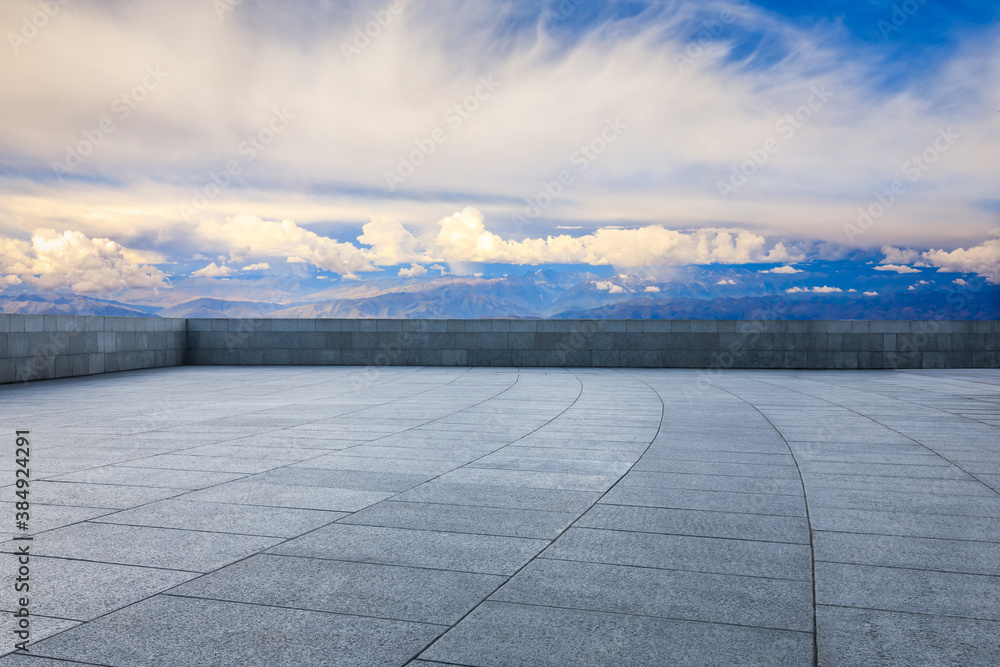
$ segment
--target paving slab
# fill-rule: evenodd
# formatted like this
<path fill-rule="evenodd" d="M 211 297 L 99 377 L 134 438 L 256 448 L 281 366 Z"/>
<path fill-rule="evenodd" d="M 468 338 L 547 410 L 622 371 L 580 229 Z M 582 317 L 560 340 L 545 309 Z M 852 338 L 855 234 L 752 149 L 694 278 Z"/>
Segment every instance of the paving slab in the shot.
<path fill-rule="evenodd" d="M 371 667 L 405 663 L 445 629 L 439 626 L 309 611 L 160 595 L 40 642 L 33 649 L 38 656 L 96 663 L 118 667 L 161 667 L 168 664 L 177 667 L 244 667 L 248 665 L 266 665 L 276 667 L 304 667 L 317 665 Z"/>
<path fill-rule="evenodd" d="M 0 387 L 0 427 L 32 429 L 32 654 L 0 656 L 0 665 L 429 665 L 814 665 L 821 665 L 993 664 L 1000 621 L 1000 371 L 817 372 L 655 369 L 180 367 Z M 0 462 L 0 508 L 15 514 L 12 461 Z M 14 558 L 7 540 L 0 558 Z"/>
<path fill-rule="evenodd" d="M 45 533 L 32 547 L 32 554 L 72 559 L 198 572 L 206 572 L 265 549 L 278 543 L 281 539 L 255 536 L 237 535 L 197 531 L 84 522 Z M 15 553 L 15 542 L 3 542 L 0 547 L 5 553 Z"/>
<path fill-rule="evenodd" d="M 576 527 L 609 529 L 636 532 L 646 532 L 693 536 L 806 544 L 810 542 L 809 524 L 805 517 L 794 517 L 711 511 L 632 506 L 624 506 L 598 503 L 575 523 Z"/>
<path fill-rule="evenodd" d="M 878 666 L 885 665 L 933 665 L 937 667 L 960 667 L 995 664 L 1000 653 L 1000 623 L 973 619 L 826 606 L 821 604 L 817 611 L 819 622 L 819 661 L 824 665 Z"/>
<path fill-rule="evenodd" d="M 416 622 L 453 625 L 506 581 L 506 577 L 443 570 L 262 554 L 229 566 L 172 590 L 171 594 L 232 601 Z"/>
<path fill-rule="evenodd" d="M 337 523 L 322 528 L 274 547 L 269 553 L 308 557 L 461 571 L 486 574 L 511 575 L 551 543 L 545 540 L 438 531 L 391 528 Z"/>
<path fill-rule="evenodd" d="M 792 581 L 770 578 L 726 575 L 663 569 L 541 559 L 534 560 L 492 596 L 490 600 L 555 607 L 721 623 L 812 632 L 812 587 L 810 581 Z"/>
<path fill-rule="evenodd" d="M 430 503 L 419 503 L 388 500 L 355 513 L 338 522 L 342 524 L 354 524 L 453 532 L 546 539 L 554 539 L 580 516 L 573 512 L 548 511 Z"/>
<path fill-rule="evenodd" d="M 92 521 L 100 523 L 110 523 L 224 533 L 232 533 L 270 537 L 294 537 L 347 516 L 345 512 L 324 511 L 197 501 L 193 500 L 175 499 L 156 502 L 133 509 L 101 515 Z"/>
<path fill-rule="evenodd" d="M 543 553 L 543 557 L 564 560 L 664 568 L 723 574 L 734 574 L 806 581 L 812 580 L 809 545 L 698 537 L 582 528 L 571 528 Z"/>
<path fill-rule="evenodd" d="M 481 667 L 506 667 L 510 665 L 529 665 L 561 667 L 568 665 L 628 665 L 646 667 L 660 667 L 665 664 L 677 665 L 812 666 L 812 637 L 810 633 L 763 629 L 738 626 L 493 602 L 485 602 L 422 654 L 423 659 Z"/>

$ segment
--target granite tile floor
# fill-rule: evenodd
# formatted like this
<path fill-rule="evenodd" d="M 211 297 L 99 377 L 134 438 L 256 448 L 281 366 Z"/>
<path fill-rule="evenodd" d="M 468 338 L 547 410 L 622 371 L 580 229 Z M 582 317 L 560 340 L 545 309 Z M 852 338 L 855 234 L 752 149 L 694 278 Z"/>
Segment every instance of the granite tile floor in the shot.
<path fill-rule="evenodd" d="M 383 666 L 894 665 L 989 665 L 1000 659 L 1000 371 L 691 371 L 687 370 L 295 367 L 181 367 L 0 387 L 0 421 L 7 454 L 0 463 L 5 536 L 0 571 L 9 585 L 15 575 L 14 431 L 30 429 L 31 652 L 13 653 L 15 594 L 4 585 L 0 666 Z"/>

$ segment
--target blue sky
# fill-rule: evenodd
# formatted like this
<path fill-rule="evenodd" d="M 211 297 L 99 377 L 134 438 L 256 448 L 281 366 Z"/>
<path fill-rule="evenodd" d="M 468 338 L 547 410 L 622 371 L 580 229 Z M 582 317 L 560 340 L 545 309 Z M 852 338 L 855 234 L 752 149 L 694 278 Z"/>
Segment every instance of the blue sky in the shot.
<path fill-rule="evenodd" d="M 676 275 L 728 276 L 718 294 L 744 283 L 745 292 L 855 288 L 853 283 L 932 289 L 974 279 L 1000 283 L 1000 207 L 996 179 L 1000 146 L 1000 2 L 711 0 L 707 2 L 433 0 L 276 3 L 254 0 L 105 2 L 77 0 L 40 19 L 30 0 L 11 0 L 0 9 L 7 44 L 1 57 L 0 123 L 12 130 L 0 136 L 0 291 L 48 291 L 169 301 L 223 292 L 230 298 L 258 298 L 269 278 L 302 274 L 331 283 L 530 271 L 540 268 L 635 276 L 665 285 Z M 827 267 L 781 275 L 781 285 L 760 286 L 760 267 Z"/>

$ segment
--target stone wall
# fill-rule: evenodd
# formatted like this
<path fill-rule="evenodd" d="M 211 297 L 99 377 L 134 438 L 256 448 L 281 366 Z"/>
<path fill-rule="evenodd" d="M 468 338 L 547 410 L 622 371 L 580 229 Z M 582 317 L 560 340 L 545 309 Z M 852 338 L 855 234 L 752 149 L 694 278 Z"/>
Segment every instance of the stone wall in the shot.
<path fill-rule="evenodd" d="M 176 319 L 0 314 L 0 383 L 57 378 L 118 371 L 184 365 L 333 365 L 522 366 L 812 369 L 1000 368 L 999 322 L 843 321 L 551 320 L 390 320 Z"/>
<path fill-rule="evenodd" d="M 60 378 L 119 371 L 183 365 L 186 346 L 186 319 L 46 315 L 0 314 L 0 384 L 32 380 Z"/>
<path fill-rule="evenodd" d="M 188 363 L 200 365 L 424 365 L 822 369 L 951 368 L 1000 368 L 998 322 L 844 321 L 470 320 L 258 320 L 192 319 L 188 321 Z"/>

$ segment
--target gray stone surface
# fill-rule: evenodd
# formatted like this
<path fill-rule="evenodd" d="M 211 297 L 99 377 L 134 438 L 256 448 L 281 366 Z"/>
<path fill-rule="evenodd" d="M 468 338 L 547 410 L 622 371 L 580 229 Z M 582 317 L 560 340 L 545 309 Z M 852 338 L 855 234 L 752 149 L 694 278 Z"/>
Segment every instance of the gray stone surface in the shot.
<path fill-rule="evenodd" d="M 507 579 L 500 576 L 442 570 L 282 556 L 264 554 L 253 557 L 174 589 L 171 593 L 179 595 L 400 620 L 452 625 L 489 595 Z"/>
<path fill-rule="evenodd" d="M 1000 368 L 1000 336 L 995 322 L 821 321 L 640 321 L 558 320 L 540 321 L 388 320 L 172 319 L 0 314 L 0 383 L 6 383 L 182 365 L 305 365 L 518 366 L 824 369 Z"/>
<path fill-rule="evenodd" d="M 794 632 L 728 625 L 493 602 L 486 602 L 421 655 L 425 659 L 486 667 L 506 667 L 510 665 L 529 665 L 561 667 L 568 665 L 626 665 L 656 667 L 664 665 L 734 665 L 749 666 L 770 665 L 807 666 L 812 664 L 812 635 L 805 632 Z"/>
<path fill-rule="evenodd" d="M 244 667 L 248 665 L 283 667 L 315 665 L 377 667 L 388 664 L 403 664 L 444 629 L 439 626 L 362 617 L 161 595 L 65 632 L 38 645 L 35 652 L 40 656 L 124 667 L 161 667 L 165 665 L 180 667 Z"/>
<path fill-rule="evenodd" d="M 406 566 L 445 569 L 487 574 L 513 574 L 550 543 L 544 540 L 450 532 L 349 525 L 338 523 L 317 530 L 302 537 L 294 539 L 272 549 L 269 553 Z"/>
<path fill-rule="evenodd" d="M 812 665 L 816 651 L 824 665 L 993 664 L 1000 613 L 1000 474 L 1000 380 L 995 371 L 801 372 L 401 367 L 226 368 L 173 368 L 0 387 L 0 432 L 31 429 L 34 628 L 32 657 L 0 656 L 0 664 L 193 665 L 718 665 Z M 13 514 L 13 459 L 0 460 L 7 497 L 0 506 Z M 483 334 L 521 335 L 486 322 L 472 323 Z M 717 332 L 677 328 L 688 336 L 730 335 L 721 321 Z M 531 322 L 535 335 L 554 333 L 552 323 Z M 0 556 L 13 559 L 9 538 Z"/>

